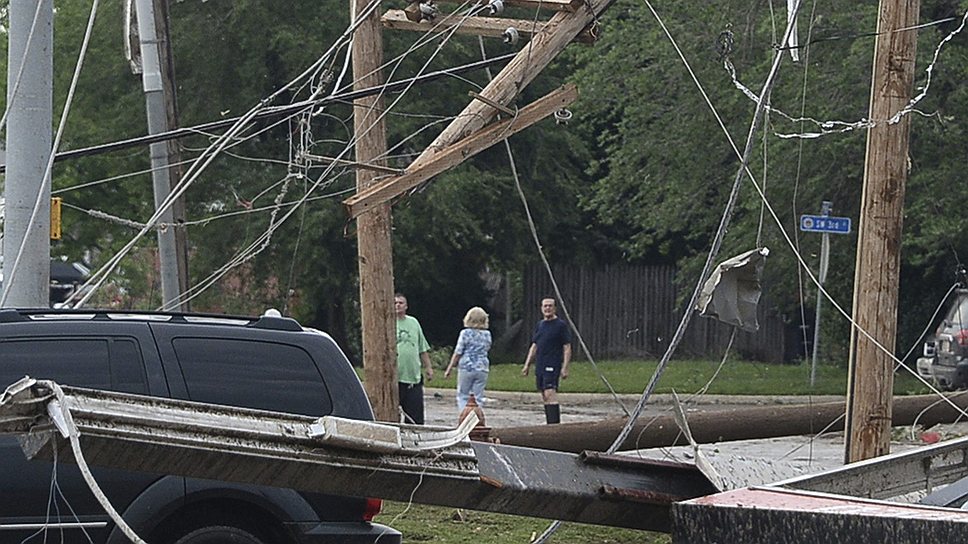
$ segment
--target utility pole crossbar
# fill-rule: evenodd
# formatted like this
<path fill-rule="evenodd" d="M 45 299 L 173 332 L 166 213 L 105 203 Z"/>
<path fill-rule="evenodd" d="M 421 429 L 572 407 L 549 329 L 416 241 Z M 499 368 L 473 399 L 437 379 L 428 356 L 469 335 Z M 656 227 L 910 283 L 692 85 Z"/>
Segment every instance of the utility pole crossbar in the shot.
<path fill-rule="evenodd" d="M 695 465 L 592 453 L 579 455 L 464 440 L 454 445 L 429 450 L 389 452 L 345 445 L 362 442 L 348 439 L 339 446 L 312 437 L 317 418 L 62 386 L 63 402 L 57 400 L 57 384 L 26 378 L 8 388 L 0 401 L 0 433 L 24 434 L 21 444 L 28 457 L 51 458 L 55 445 L 60 459 L 72 459 L 70 444 L 61 432 L 78 432 L 83 456 L 89 464 L 132 470 L 291 488 L 306 491 L 377 497 L 385 499 L 655 531 L 669 531 L 671 503 L 717 492 Z M 430 427 L 356 421 L 349 431 L 368 438 L 367 425 L 400 429 L 401 434 L 449 434 Z M 58 417 L 58 410 L 69 412 L 69 418 Z"/>
<path fill-rule="evenodd" d="M 449 147 L 431 160 L 417 168 L 409 168 L 404 175 L 384 181 L 358 193 L 344 202 L 345 208 L 351 220 L 375 206 L 389 201 L 416 187 L 436 175 L 461 163 L 465 160 L 525 129 L 575 101 L 578 96 L 578 89 L 573 85 L 566 85 L 527 106 L 519 111 L 515 117 L 495 123 L 481 130 L 477 133 Z"/>
<path fill-rule="evenodd" d="M 543 31 L 536 33 L 528 45 L 520 50 L 517 54 L 493 79 L 480 93 L 483 97 L 505 106 L 509 105 L 518 95 L 554 58 L 601 14 L 615 0 L 582 0 L 583 7 L 575 12 L 557 12 L 547 23 Z M 456 142 L 473 134 L 487 124 L 496 114 L 497 110 L 474 99 L 438 136 L 410 166 L 415 169 L 423 166 Z"/>
<path fill-rule="evenodd" d="M 575 12 L 583 5 L 584 0 L 503 0 L 504 5 L 515 7 L 522 7 L 532 9 L 539 9 L 553 11 Z M 440 0 L 446 3 L 464 3 L 460 0 Z M 485 1 L 480 1 L 478 5 L 487 3 Z"/>
<path fill-rule="evenodd" d="M 545 29 L 546 22 L 520 19 L 480 17 L 475 16 L 466 18 L 452 17 L 441 20 L 440 30 L 456 28 L 455 33 L 459 34 L 480 36 L 488 38 L 504 38 L 506 29 L 513 26 L 522 38 L 529 38 Z M 410 21 L 403 10 L 389 10 L 380 18 L 383 26 L 390 29 L 426 32 L 430 30 L 435 23 Z M 574 41 L 579 43 L 590 44 L 597 40 L 597 36 L 590 25 L 576 36 Z"/>

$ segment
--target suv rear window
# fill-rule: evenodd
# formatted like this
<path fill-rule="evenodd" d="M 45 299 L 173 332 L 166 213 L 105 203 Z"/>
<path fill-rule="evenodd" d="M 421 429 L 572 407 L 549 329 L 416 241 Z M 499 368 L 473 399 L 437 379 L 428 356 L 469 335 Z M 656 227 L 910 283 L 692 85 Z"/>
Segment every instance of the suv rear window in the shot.
<path fill-rule="evenodd" d="M 947 321 L 953 325 L 957 325 L 963 328 L 968 328 L 968 296 L 962 295 L 955 306 L 953 307 L 948 316 Z"/>
<path fill-rule="evenodd" d="M 311 356 L 299 347 L 278 343 L 232 339 L 194 338 L 175 338 L 172 343 L 184 377 L 190 400 L 202 402 L 316 416 L 329 415 L 332 411 L 332 402 L 324 382 Z"/>
<path fill-rule="evenodd" d="M 147 393 L 145 371 L 138 344 L 130 338 L 92 338 L 76 339 L 54 338 L 31 338 L 27 339 L 12 339 L 0 342 L 0 383 L 9 384 L 26 375 L 40 379 L 51 379 L 67 385 L 133 393 Z"/>

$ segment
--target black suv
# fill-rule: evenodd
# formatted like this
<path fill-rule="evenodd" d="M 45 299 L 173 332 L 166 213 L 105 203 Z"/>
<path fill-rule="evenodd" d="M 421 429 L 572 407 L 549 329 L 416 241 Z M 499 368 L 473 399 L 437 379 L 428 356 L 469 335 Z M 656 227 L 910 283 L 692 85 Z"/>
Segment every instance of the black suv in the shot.
<path fill-rule="evenodd" d="M 277 317 L 241 318 L 193 314 L 127 313 L 109 311 L 0 310 L 0 389 L 27 375 L 68 385 L 313 416 L 333 415 L 372 421 L 372 409 L 355 372 L 335 342 L 325 333 L 301 327 L 295 320 Z M 369 522 L 380 510 L 379 500 L 303 493 L 292 490 L 100 468 L 93 473 L 111 502 L 136 532 L 151 544 L 306 544 L 327 542 L 396 544 L 402 541 L 399 531 Z M 0 542 L 42 541 L 111 543 L 127 541 L 103 511 L 73 464 L 27 461 L 14 437 L 0 437 Z"/>

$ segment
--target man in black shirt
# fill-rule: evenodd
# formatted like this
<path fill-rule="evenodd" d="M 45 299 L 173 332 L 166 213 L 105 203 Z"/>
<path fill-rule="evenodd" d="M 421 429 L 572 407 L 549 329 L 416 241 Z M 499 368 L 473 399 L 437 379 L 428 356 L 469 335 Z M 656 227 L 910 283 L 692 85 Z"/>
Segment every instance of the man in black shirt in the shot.
<path fill-rule="evenodd" d="M 522 375 L 527 376 L 532 361 L 536 361 L 535 375 L 537 389 L 542 395 L 547 424 L 555 424 L 560 422 L 560 407 L 557 397 L 559 378 L 564 379 L 568 377 L 568 368 L 571 358 L 571 339 L 568 324 L 556 315 L 556 301 L 552 298 L 543 298 L 541 304 L 542 320 L 537 323 L 532 338 L 532 342 L 522 370 Z"/>

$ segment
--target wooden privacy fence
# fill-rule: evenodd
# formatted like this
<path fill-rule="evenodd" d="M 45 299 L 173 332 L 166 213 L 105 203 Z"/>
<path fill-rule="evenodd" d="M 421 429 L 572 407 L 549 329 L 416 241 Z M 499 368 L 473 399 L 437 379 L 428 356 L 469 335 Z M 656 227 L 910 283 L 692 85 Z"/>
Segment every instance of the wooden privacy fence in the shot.
<path fill-rule="evenodd" d="M 682 317 L 682 308 L 676 304 L 675 266 L 611 266 L 597 269 L 569 266 L 554 266 L 553 271 L 566 305 L 587 346 L 595 358 L 658 357 L 664 353 Z M 733 355 L 766 362 L 785 362 L 788 327 L 778 313 L 771 310 L 768 296 L 765 292 L 758 306 L 759 330 L 755 333 L 738 331 L 732 350 Z M 676 353 L 676 358 L 700 357 L 705 358 L 719 358 L 725 352 L 733 327 L 698 315 L 693 317 Z M 524 335 L 529 338 L 534 325 L 541 318 L 539 304 L 544 296 L 554 296 L 554 290 L 544 266 L 534 265 L 526 269 L 524 276 Z M 573 344 L 575 355 L 583 358 L 576 338 Z M 564 317 L 564 312 L 559 308 L 559 316 Z"/>

